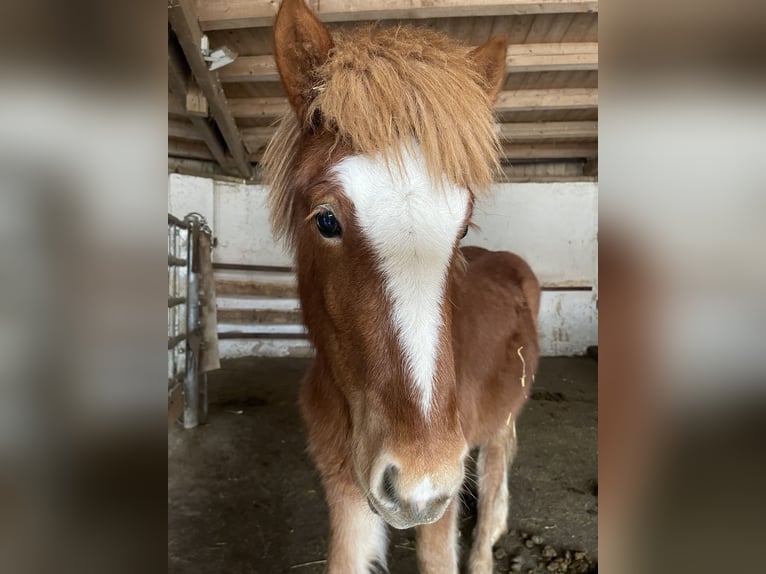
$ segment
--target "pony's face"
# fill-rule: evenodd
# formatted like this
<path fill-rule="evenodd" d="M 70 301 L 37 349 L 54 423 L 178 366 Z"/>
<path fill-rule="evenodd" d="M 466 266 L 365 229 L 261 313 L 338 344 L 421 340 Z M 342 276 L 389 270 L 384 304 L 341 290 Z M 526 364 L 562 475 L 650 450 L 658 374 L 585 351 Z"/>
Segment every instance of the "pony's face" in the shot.
<path fill-rule="evenodd" d="M 488 173 L 486 151 L 492 152 L 493 135 L 490 105 L 504 75 L 506 41 L 497 38 L 469 53 L 452 48 L 448 58 L 436 39 L 421 42 L 409 33 L 410 48 L 393 54 L 373 82 L 370 75 L 396 40 L 395 36 L 369 52 L 353 86 L 318 79 L 322 63 L 336 63 L 339 75 L 354 67 L 359 45 L 332 60 L 333 38 L 301 0 L 283 0 L 275 25 L 275 56 L 282 83 L 298 122 L 293 118 L 296 145 L 271 160 L 290 176 L 282 179 L 272 205 L 294 242 L 304 317 L 323 370 L 344 397 L 350 420 L 351 461 L 356 478 L 372 509 L 394 527 L 403 528 L 438 520 L 461 487 L 467 446 L 459 421 L 451 330 L 451 276 L 462 262 L 456 249 L 472 215 L 473 195 L 458 182 L 462 173 Z M 359 152 L 371 139 L 389 142 L 378 152 Z M 391 89 L 404 76 L 422 90 Z M 442 105 L 437 95 L 422 93 L 434 85 L 443 86 L 439 94 L 453 105 Z M 364 95 L 371 82 L 376 85 L 374 102 L 368 105 Z M 406 51 L 415 60 L 393 72 Z M 430 76 L 420 77 L 412 71 L 427 69 Z M 346 104 L 354 111 L 351 118 L 343 115 Z M 445 61 L 453 62 L 454 70 L 444 69 Z M 418 138 L 405 139 L 404 133 L 419 134 Z M 474 135 L 462 138 L 461 129 Z"/>
<path fill-rule="evenodd" d="M 391 525 L 402 528 L 438 519 L 460 487 L 467 448 L 458 418 L 451 332 L 450 276 L 458 262 L 457 247 L 471 215 L 471 198 L 467 190 L 430 180 L 416 148 L 404 153 L 401 167 L 389 166 L 379 157 L 348 155 L 327 170 L 322 178 L 302 194 L 297 239 L 298 273 L 305 318 L 312 337 L 346 399 L 352 422 L 352 460 L 356 476 L 372 507 Z"/>

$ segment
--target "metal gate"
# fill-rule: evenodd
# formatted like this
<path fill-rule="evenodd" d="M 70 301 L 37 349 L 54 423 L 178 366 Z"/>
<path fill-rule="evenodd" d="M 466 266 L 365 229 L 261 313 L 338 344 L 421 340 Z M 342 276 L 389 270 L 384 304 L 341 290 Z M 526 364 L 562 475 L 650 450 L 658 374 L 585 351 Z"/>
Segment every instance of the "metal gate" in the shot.
<path fill-rule="evenodd" d="M 201 309 L 206 297 L 210 298 L 214 293 L 204 293 L 201 289 L 202 261 L 201 250 L 212 248 L 213 243 L 211 230 L 204 217 L 197 213 L 190 213 L 182 220 L 168 213 L 168 423 L 172 424 L 181 417 L 184 428 L 193 428 L 206 421 L 207 413 L 207 376 L 200 368 L 201 355 L 210 341 L 204 341 Z M 217 345 L 217 340 L 211 343 Z"/>

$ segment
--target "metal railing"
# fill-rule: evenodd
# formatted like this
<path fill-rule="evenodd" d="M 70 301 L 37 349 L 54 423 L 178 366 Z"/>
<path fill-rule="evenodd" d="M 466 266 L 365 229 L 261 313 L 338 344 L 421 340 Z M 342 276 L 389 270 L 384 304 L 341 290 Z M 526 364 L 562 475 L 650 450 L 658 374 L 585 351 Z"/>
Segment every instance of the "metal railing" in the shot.
<path fill-rule="evenodd" d="M 190 213 L 182 220 L 168 213 L 168 419 L 170 424 L 181 416 L 184 428 L 193 428 L 206 421 L 207 413 L 207 378 L 205 374 L 200 374 L 198 366 L 203 345 L 201 336 L 200 309 L 202 302 L 200 289 L 199 241 L 200 233 L 211 237 L 211 230 L 204 217 L 197 213 Z"/>

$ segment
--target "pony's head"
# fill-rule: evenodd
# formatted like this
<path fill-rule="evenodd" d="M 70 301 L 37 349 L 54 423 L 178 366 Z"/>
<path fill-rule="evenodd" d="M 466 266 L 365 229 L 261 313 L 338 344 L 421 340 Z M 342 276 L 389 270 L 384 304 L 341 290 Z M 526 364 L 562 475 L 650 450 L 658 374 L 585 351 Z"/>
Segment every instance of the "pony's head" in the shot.
<path fill-rule="evenodd" d="M 463 263 L 457 247 L 469 224 L 475 195 L 489 188 L 497 162 L 497 143 L 491 107 L 505 74 L 506 39 L 498 37 L 471 51 L 425 29 L 368 27 L 333 37 L 301 0 L 283 0 L 275 24 L 275 58 L 290 107 L 264 157 L 273 227 L 295 253 L 303 314 L 319 359 L 346 401 L 351 423 L 352 462 L 357 480 L 372 506 L 390 525 L 401 528 L 437 520 L 460 488 L 467 447 L 459 421 L 451 331 L 451 279 Z"/>

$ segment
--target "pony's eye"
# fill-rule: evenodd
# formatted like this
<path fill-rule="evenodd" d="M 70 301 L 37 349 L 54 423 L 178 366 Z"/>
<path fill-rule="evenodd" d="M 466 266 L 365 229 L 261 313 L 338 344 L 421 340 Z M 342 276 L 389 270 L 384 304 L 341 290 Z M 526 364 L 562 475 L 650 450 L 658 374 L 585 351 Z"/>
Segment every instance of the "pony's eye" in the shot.
<path fill-rule="evenodd" d="M 334 214 L 330 210 L 324 209 L 316 215 L 317 227 L 321 235 L 326 238 L 331 238 L 340 237 L 342 232 L 340 224 Z"/>
<path fill-rule="evenodd" d="M 466 226 L 463 231 L 461 235 L 461 239 L 466 237 L 466 236 L 468 232 L 468 226 Z"/>

